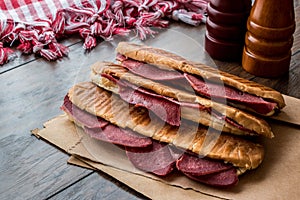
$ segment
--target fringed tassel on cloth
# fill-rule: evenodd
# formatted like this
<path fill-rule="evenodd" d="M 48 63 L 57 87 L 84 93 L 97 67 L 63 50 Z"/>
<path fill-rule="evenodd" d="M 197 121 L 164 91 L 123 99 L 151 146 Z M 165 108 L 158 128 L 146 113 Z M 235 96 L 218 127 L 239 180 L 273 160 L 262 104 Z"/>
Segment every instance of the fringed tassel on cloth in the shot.
<path fill-rule="evenodd" d="M 68 47 L 58 43 L 58 39 L 68 37 L 75 34 L 79 35 L 84 39 L 83 49 L 90 50 L 96 46 L 98 39 L 109 40 L 115 35 L 121 35 L 125 36 L 132 30 L 136 31 L 139 38 L 143 40 L 149 35 L 157 33 L 151 29 L 151 27 L 166 28 L 169 24 L 169 19 L 180 21 L 195 26 L 205 22 L 205 17 L 207 6 L 209 0 L 116 0 L 112 1 L 108 0 L 102 0 L 90 1 L 86 0 L 78 4 L 64 8 L 58 9 L 53 16 L 49 15 L 47 19 L 37 19 L 32 22 L 21 21 L 17 21 L 13 19 L 0 19 L 0 65 L 6 64 L 13 52 L 9 47 L 17 44 L 17 49 L 26 54 L 34 53 L 50 61 L 58 59 L 68 54 Z"/>
<path fill-rule="evenodd" d="M 2 65 L 8 62 L 10 57 L 11 57 L 12 54 L 13 56 L 14 51 L 9 48 L 3 47 L 3 43 L 1 41 L 0 44 L 0 65 Z"/>

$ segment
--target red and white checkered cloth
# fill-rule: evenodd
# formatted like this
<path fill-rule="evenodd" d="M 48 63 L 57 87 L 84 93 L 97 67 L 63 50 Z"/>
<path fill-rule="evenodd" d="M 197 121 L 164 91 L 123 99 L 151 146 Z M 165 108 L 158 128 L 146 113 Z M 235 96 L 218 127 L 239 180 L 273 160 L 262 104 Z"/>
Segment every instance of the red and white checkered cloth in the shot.
<path fill-rule="evenodd" d="M 150 27 L 167 27 L 170 19 L 179 20 L 192 25 L 197 25 L 205 21 L 205 16 L 207 5 L 210 0 L 6 0 L 0 2 L 0 66 L 8 61 L 13 52 L 9 47 L 17 45 L 17 49 L 26 54 L 35 53 L 49 60 L 55 60 L 68 54 L 68 48 L 58 43 L 57 39 L 67 37 L 74 34 L 78 34 L 84 39 L 84 43 L 83 47 L 88 50 L 96 46 L 98 38 L 108 40 L 115 34 L 126 35 L 132 30 L 136 32 L 141 39 L 145 39 L 147 35 L 156 33 Z"/>

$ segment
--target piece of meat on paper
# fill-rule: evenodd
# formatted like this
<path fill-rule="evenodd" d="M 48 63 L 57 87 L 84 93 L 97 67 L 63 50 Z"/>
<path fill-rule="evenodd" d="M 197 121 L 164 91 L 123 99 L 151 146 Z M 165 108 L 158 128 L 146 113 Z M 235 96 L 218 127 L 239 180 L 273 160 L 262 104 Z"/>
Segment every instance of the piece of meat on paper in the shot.
<path fill-rule="evenodd" d="M 219 172 L 227 170 L 233 167 L 231 164 L 226 164 L 222 162 L 206 158 L 200 158 L 200 157 L 196 155 L 192 155 L 185 153 L 177 160 L 176 165 L 177 169 L 183 172 L 183 173 L 187 173 L 194 176 L 201 176 L 205 175 Z"/>
<path fill-rule="evenodd" d="M 173 157 L 167 144 L 163 143 L 157 142 L 153 140 L 153 143 L 151 147 L 147 148 L 132 148 L 126 147 L 126 153 L 129 159 L 135 167 L 143 171 L 150 172 L 157 175 L 161 176 L 165 176 L 169 174 L 174 170 L 175 166 L 176 159 Z"/>
<path fill-rule="evenodd" d="M 231 168 L 231 169 L 217 173 L 210 174 L 202 176 L 194 176 L 190 174 L 186 173 L 184 173 L 186 176 L 196 181 L 209 185 L 219 187 L 229 187 L 237 184 L 239 180 L 235 168 Z"/>

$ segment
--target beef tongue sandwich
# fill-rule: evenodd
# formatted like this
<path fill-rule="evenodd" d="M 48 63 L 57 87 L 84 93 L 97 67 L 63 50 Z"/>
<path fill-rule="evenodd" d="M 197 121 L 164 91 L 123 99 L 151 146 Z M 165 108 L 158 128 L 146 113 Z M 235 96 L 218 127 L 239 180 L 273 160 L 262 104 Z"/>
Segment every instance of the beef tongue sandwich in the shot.
<path fill-rule="evenodd" d="M 72 121 L 84 129 L 86 133 L 95 138 L 122 146 L 126 151 L 128 158 L 137 168 L 154 173 L 160 176 L 164 176 L 172 172 L 176 168 L 185 175 L 192 179 L 209 185 L 218 186 L 231 186 L 237 184 L 238 176 L 248 170 L 257 168 L 263 160 L 264 154 L 264 150 L 261 145 L 237 136 L 220 132 L 188 121 L 183 121 L 180 126 L 172 126 L 155 116 L 151 116 L 147 109 L 129 104 L 113 93 L 102 88 L 91 82 L 84 82 L 76 85 L 71 88 L 65 98 L 62 108 Z"/>
<path fill-rule="evenodd" d="M 159 82 L 148 79 L 133 73 L 127 69 L 120 65 L 108 62 L 97 62 L 92 67 L 91 78 L 94 83 L 103 88 L 117 94 L 125 101 L 136 106 L 144 107 L 150 110 L 167 123 L 174 126 L 180 126 L 181 121 L 185 119 L 222 131 L 240 135 L 261 135 L 272 138 L 273 134 L 269 125 L 265 120 L 236 108 L 219 103 L 187 91 L 168 86 Z"/>
<path fill-rule="evenodd" d="M 187 81 L 198 95 L 208 98 L 226 98 L 229 104 L 235 107 L 248 110 L 257 114 L 265 116 L 270 116 L 274 114 L 285 106 L 284 99 L 280 93 L 268 87 L 263 86 L 257 83 L 250 81 L 241 78 L 215 69 L 203 64 L 192 62 L 172 53 L 160 49 L 147 46 L 134 44 L 126 42 L 120 42 L 116 49 L 119 54 L 117 58 L 122 64 L 125 67 L 134 73 L 149 79 L 157 81 L 174 80 L 178 85 L 182 80 Z M 173 73 L 175 69 L 177 73 Z M 225 91 L 220 93 L 223 89 Z"/>

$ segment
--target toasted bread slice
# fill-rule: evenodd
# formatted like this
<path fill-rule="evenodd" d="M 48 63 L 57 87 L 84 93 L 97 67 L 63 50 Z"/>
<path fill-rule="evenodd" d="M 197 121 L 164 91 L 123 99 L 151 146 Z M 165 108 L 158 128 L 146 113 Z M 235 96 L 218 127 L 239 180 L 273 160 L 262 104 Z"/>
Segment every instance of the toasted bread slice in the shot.
<path fill-rule="evenodd" d="M 244 131 L 233 125 L 210 114 L 205 111 L 200 111 L 194 108 L 188 108 L 182 107 L 181 117 L 213 128 L 218 130 L 240 135 L 262 135 L 271 138 L 274 136 L 268 123 L 264 120 L 255 116 L 233 107 L 218 103 L 205 98 L 200 97 L 194 94 L 190 93 L 158 83 L 131 73 L 120 65 L 108 62 L 96 62 L 92 67 L 91 78 L 94 83 L 103 88 L 118 94 L 119 89 L 117 84 L 101 76 L 103 74 L 111 75 L 127 81 L 147 89 L 154 91 L 155 93 L 175 99 L 181 102 L 198 103 L 206 107 L 211 108 L 236 122 L 247 129 L 252 131 L 252 133 Z"/>
<path fill-rule="evenodd" d="M 78 107 L 96 116 L 98 116 L 122 128 L 129 128 L 137 132 L 142 135 L 147 136 L 159 141 L 169 143 L 183 149 L 191 151 L 201 156 L 205 156 L 214 159 L 222 160 L 231 163 L 236 167 L 242 169 L 242 172 L 249 169 L 254 169 L 260 165 L 264 156 L 264 150 L 262 146 L 239 137 L 228 135 L 224 133 L 221 134 L 213 129 L 208 129 L 203 126 L 199 126 L 194 123 L 184 123 L 179 127 L 171 126 L 154 117 L 150 117 L 148 111 L 145 109 L 131 106 L 112 93 L 90 82 L 84 82 L 73 86 L 69 91 L 68 95 L 71 102 Z"/>
<path fill-rule="evenodd" d="M 282 109 L 285 105 L 283 97 L 279 92 L 271 88 L 262 85 L 255 82 L 244 79 L 208 66 L 204 64 L 189 61 L 179 56 L 161 49 L 125 42 L 120 42 L 117 47 L 116 51 L 121 54 L 132 59 L 148 63 L 164 69 L 173 69 L 188 73 L 194 74 L 206 79 L 217 81 L 221 81 L 225 84 L 233 87 L 241 91 L 261 97 L 268 101 L 277 103 L 278 109 Z"/>

